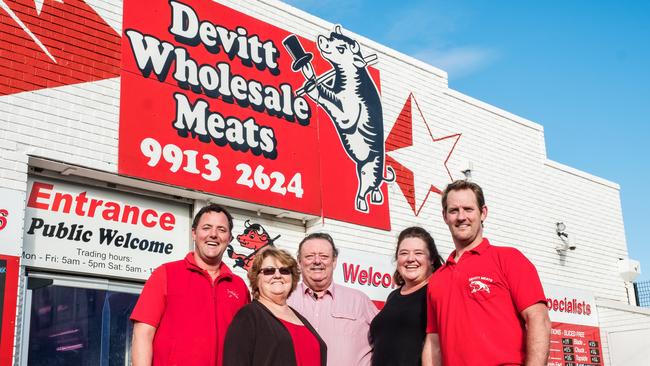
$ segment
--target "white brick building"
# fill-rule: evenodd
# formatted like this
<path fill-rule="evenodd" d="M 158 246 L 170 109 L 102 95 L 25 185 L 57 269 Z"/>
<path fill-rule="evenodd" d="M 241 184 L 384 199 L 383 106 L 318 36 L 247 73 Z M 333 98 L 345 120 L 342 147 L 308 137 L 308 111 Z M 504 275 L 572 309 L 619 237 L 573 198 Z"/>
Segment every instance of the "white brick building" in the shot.
<path fill-rule="evenodd" d="M 235 235 L 242 231 L 245 219 L 263 224 L 272 236 L 281 235 L 276 244 L 294 251 L 303 234 L 314 231 L 327 231 L 335 238 L 347 262 L 373 265 L 385 273 L 392 273 L 396 234 L 406 226 L 420 225 L 430 230 L 445 258 L 454 247 L 442 218 L 439 191 L 452 180 L 464 178 L 463 171 L 471 170 L 471 178 L 483 187 L 490 213 L 485 225 L 485 234 L 494 244 L 515 246 L 534 262 L 544 285 L 572 288 L 592 293 L 598 308 L 603 365 L 616 365 L 626 352 L 649 352 L 650 312 L 634 306 L 632 286 L 619 275 L 619 259 L 628 259 L 618 185 L 547 159 L 543 126 L 449 89 L 445 72 L 343 29 L 345 35 L 359 42 L 363 56 L 377 54 L 373 77 L 380 85 L 387 166 L 396 168 L 397 182 L 382 184 L 386 220 L 378 224 L 364 224 L 364 215 L 372 215 L 381 206 L 370 204 L 367 214 L 354 209 L 354 193 L 340 195 L 340 202 L 350 202 L 351 208 L 334 209 L 330 199 L 315 212 L 306 212 L 284 198 L 265 204 L 265 193 L 251 193 L 251 199 L 237 195 L 239 190 L 211 191 L 184 179 L 167 180 L 168 173 L 124 174 L 118 161 L 131 130 L 124 126 L 125 120 L 149 123 L 164 120 L 150 130 L 168 128 L 174 116 L 157 114 L 140 105 L 142 115 L 120 109 L 126 98 L 141 94 L 146 99 L 150 89 L 125 90 L 124 73 L 153 89 L 166 87 L 209 100 L 216 108 L 256 117 L 257 124 L 275 127 L 279 159 L 271 160 L 243 152 L 227 153 L 251 164 L 263 162 L 266 168 L 278 170 L 318 165 L 320 161 L 305 161 L 299 150 L 291 159 L 283 160 L 292 141 L 285 137 L 300 126 L 234 103 L 226 104 L 215 98 L 178 87 L 170 74 L 163 83 L 128 70 L 126 63 L 134 58 L 123 32 L 123 19 L 137 19 L 139 15 L 123 13 L 122 2 L 87 0 L 78 8 L 67 3 L 47 2 L 38 10 L 35 1 L 2 1 L 2 28 L 0 90 L 0 206 L 18 207 L 7 216 L 12 222 L 12 236 L 0 236 L 0 253 L 10 258 L 21 257 L 16 278 L 7 270 L 7 281 L 17 281 L 16 318 L 2 317 L 2 329 L 15 328 L 15 343 L 2 338 L 3 347 L 13 347 L 9 353 L 0 353 L 3 366 L 10 354 L 15 365 L 28 365 L 28 354 L 44 345 L 33 340 L 38 314 L 34 291 L 49 286 L 137 294 L 147 274 L 88 266 L 88 255 L 62 257 L 79 263 L 45 260 L 45 252 L 56 255 L 74 240 L 30 239 L 29 226 L 40 211 L 27 204 L 35 181 L 111 197 L 125 204 L 137 198 L 161 212 L 170 204 L 178 223 L 187 223 L 193 210 L 211 200 L 231 207 L 236 215 Z M 274 0 L 246 1 L 223 1 L 216 3 L 244 14 L 238 18 L 223 19 L 219 12 L 201 12 L 216 4 L 190 0 L 200 17 L 227 28 L 237 21 L 264 40 L 283 33 L 298 35 L 313 54 L 318 75 L 328 66 L 314 50 L 317 35 L 328 35 L 334 25 Z M 276 85 L 283 77 L 302 78 L 300 74 L 281 68 L 280 76 L 239 64 L 240 54 L 230 59 L 234 74 Z M 324 144 L 323 131 L 335 131 L 324 113 L 311 102 L 312 122 L 299 133 L 321 128 L 320 152 L 342 154 L 341 144 Z M 177 257 L 192 249 L 186 227 L 170 237 Z M 59 352 L 77 344 L 92 350 L 92 341 L 70 339 L 46 352 Z M 563 244 L 555 228 L 562 221 L 574 250 L 556 250 Z M 160 141 L 205 151 L 205 144 L 176 136 L 177 140 Z M 318 186 L 325 192 L 332 172 L 322 160 Z M 169 257 L 159 257 L 147 264 L 147 257 L 134 248 L 131 259 L 154 267 Z M 380 302 L 389 289 L 356 284 Z M 78 325 L 71 320 L 57 330 L 84 329 L 90 333 L 93 324 Z M 67 220 L 64 212 L 50 208 L 51 220 Z M 204 51 L 184 43 L 184 47 L 203 61 Z M 169 2 L 164 1 L 152 8 L 169 14 Z M 47 318 L 65 323 L 77 313 Z M 276 42 L 283 63 L 289 56 L 280 43 Z M 109 301 L 109 296 L 93 294 L 93 301 Z M 274 26 L 268 32 L 251 18 Z M 224 147 L 210 144 L 216 156 Z M 93 250 L 106 253 L 113 249 L 96 246 Z M 642 335 L 619 342 L 627 334 Z M 168 15 L 151 15 L 168 22 Z M 155 25 L 138 31 L 149 34 Z M 229 174 L 222 159 L 222 175 Z M 399 119 L 406 110 L 411 118 Z M 609 349 L 613 339 L 619 349 Z M 326 200 L 332 192 L 318 196 Z M 135 0 L 124 1 L 134 7 Z M 173 104 L 171 97 L 163 103 Z"/>

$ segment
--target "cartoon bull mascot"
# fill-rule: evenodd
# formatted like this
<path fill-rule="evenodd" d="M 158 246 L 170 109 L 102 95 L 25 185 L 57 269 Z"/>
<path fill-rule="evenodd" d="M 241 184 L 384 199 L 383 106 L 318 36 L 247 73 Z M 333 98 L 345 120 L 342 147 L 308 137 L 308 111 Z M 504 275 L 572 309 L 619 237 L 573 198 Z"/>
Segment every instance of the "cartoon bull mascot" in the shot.
<path fill-rule="evenodd" d="M 370 195 L 370 204 L 383 204 L 383 195 L 380 189 L 383 181 L 392 182 L 396 178 L 392 167 L 387 168 L 389 178 L 384 178 L 384 138 L 382 106 L 379 92 L 367 69 L 367 59 L 376 59 L 376 54 L 366 58 L 362 56 L 358 42 L 342 34 L 341 27 L 337 25 L 328 37 L 320 34 L 317 39 L 320 55 L 332 65 L 333 70 L 317 77 L 310 62 L 311 54 L 304 51 L 294 35 L 285 39 L 284 45 L 295 60 L 293 67 L 294 71 L 300 70 L 306 79 L 304 87 L 297 92 L 305 91 L 309 97 L 322 107 L 332 120 L 344 149 L 351 160 L 355 162 L 358 182 L 355 205 L 357 211 L 368 212 L 367 196 Z"/>
<path fill-rule="evenodd" d="M 480 291 L 484 291 L 488 293 L 490 293 L 490 289 L 487 284 L 483 283 L 482 281 L 474 280 L 475 281 L 470 281 L 469 285 L 471 290 L 471 293 L 475 293 Z"/>
<path fill-rule="evenodd" d="M 274 241 L 281 237 L 279 235 L 272 239 L 262 225 L 255 223 L 250 224 L 250 220 L 246 220 L 244 224 L 245 228 L 242 234 L 237 235 L 237 240 L 242 247 L 254 250 L 249 254 L 244 254 L 236 253 L 231 245 L 228 245 L 227 250 L 228 257 L 234 260 L 234 264 L 233 267 L 240 267 L 248 272 L 257 253 L 265 247 L 274 245 Z"/>

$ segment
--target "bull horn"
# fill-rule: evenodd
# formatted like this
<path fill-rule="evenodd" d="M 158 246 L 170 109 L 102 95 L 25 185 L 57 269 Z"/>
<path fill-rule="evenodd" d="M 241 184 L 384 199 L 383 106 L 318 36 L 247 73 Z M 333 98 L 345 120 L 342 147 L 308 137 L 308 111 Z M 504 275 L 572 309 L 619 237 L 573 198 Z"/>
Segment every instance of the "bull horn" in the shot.
<path fill-rule="evenodd" d="M 335 28 L 335 33 L 340 34 L 342 34 L 341 27 L 340 25 L 336 25 Z"/>
<path fill-rule="evenodd" d="M 250 227 L 250 220 L 246 220 L 244 225 L 246 228 Z"/>
<path fill-rule="evenodd" d="M 356 41 L 352 44 L 351 49 L 351 50 L 354 54 L 355 53 L 359 52 L 359 49 L 360 47 L 357 41 Z"/>

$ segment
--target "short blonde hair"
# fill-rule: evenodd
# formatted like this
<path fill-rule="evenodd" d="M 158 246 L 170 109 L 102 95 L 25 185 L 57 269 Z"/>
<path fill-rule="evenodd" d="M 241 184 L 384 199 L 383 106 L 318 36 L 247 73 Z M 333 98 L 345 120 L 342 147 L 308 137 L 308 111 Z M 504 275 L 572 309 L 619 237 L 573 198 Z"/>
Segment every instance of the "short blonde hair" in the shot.
<path fill-rule="evenodd" d="M 279 261 L 284 266 L 288 267 L 291 272 L 292 284 L 291 289 L 288 295 L 289 295 L 296 289 L 300 275 L 300 271 L 297 263 L 290 253 L 285 250 L 276 248 L 277 247 L 269 246 L 257 254 L 247 275 L 254 299 L 259 299 L 259 291 L 258 280 L 262 264 L 265 258 L 272 257 Z"/>

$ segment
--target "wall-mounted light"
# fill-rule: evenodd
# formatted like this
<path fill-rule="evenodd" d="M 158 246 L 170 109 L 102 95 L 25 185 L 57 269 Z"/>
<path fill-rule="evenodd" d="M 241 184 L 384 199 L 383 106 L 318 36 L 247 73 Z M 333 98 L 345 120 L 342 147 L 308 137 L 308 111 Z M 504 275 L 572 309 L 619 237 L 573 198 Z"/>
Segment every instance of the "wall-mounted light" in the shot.
<path fill-rule="evenodd" d="M 556 222 L 556 232 L 558 236 L 561 240 L 561 243 L 556 246 L 556 250 L 559 253 L 564 253 L 569 250 L 575 250 L 576 246 L 570 243 L 569 236 L 566 230 L 566 225 L 562 222 Z"/>

